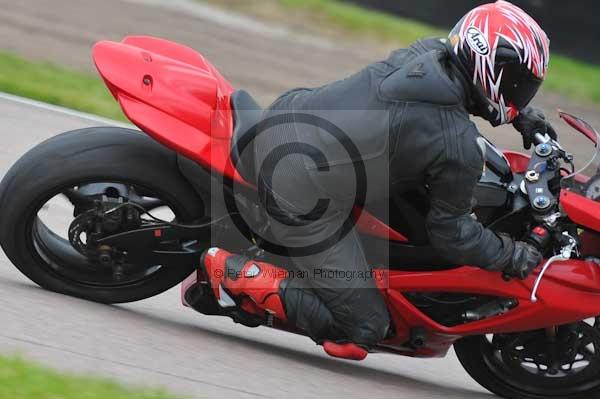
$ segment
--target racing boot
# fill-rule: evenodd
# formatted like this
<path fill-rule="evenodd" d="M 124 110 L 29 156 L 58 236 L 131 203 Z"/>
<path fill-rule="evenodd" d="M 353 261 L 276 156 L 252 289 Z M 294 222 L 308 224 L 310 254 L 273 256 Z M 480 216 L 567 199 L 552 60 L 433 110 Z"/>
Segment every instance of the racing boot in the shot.
<path fill-rule="evenodd" d="M 358 361 L 363 360 L 367 357 L 368 353 L 367 349 L 362 346 L 352 343 L 348 342 L 344 343 L 339 343 L 329 340 L 323 341 L 323 348 L 328 355 L 333 357 L 345 359 Z"/>
<path fill-rule="evenodd" d="M 230 309 L 231 315 L 235 320 L 240 318 L 236 313 L 237 309 L 259 317 L 269 325 L 272 325 L 273 317 L 285 323 L 288 319 L 283 299 L 283 292 L 288 283 L 289 274 L 286 270 L 264 262 L 253 261 L 247 257 L 231 253 L 225 250 L 217 248 L 211 248 L 203 253 L 201 260 L 207 278 L 220 307 L 226 310 Z M 363 347 L 346 341 L 318 340 L 323 346 L 325 352 L 331 356 L 351 360 L 363 360 L 369 352 Z M 312 313 L 321 314 L 323 327 L 332 324 L 334 320 L 322 315 L 324 307 L 317 299 L 310 301 L 303 297 L 303 303 L 309 302 L 318 308 L 322 308 L 320 312 L 314 309 Z M 292 291 L 297 294 L 303 291 L 297 289 Z"/>
<path fill-rule="evenodd" d="M 246 312 L 266 319 L 267 324 L 272 324 L 274 318 L 284 322 L 287 321 L 284 303 L 280 294 L 281 284 L 287 280 L 288 276 L 287 270 L 264 262 L 253 261 L 247 257 L 234 254 L 219 248 L 210 248 L 202 254 L 201 263 L 204 268 L 208 280 L 219 305 L 226 310 L 230 308 L 234 311 L 236 307 Z"/>

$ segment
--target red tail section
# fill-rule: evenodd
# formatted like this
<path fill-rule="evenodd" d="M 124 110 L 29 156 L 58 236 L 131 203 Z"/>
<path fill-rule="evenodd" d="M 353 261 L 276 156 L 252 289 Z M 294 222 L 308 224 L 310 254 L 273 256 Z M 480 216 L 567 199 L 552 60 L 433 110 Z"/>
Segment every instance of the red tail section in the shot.
<path fill-rule="evenodd" d="M 145 132 L 168 147 L 204 165 L 236 179 L 241 180 L 234 168 L 230 166 L 229 152 L 233 124 L 230 103 L 230 95 L 234 91 L 231 85 L 202 55 L 188 47 L 162 39 L 142 36 L 130 36 L 119 42 L 101 41 L 93 48 L 93 56 L 97 69 L 128 118 Z"/>

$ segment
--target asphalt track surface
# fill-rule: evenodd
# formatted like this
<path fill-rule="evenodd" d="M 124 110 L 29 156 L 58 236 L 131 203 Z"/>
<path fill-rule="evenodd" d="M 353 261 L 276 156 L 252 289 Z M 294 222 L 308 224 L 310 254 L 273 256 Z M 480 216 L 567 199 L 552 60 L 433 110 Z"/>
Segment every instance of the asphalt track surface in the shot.
<path fill-rule="evenodd" d="M 231 320 L 202 316 L 180 306 L 178 288 L 159 296 L 133 304 L 116 306 L 100 305 L 44 291 L 24 279 L 0 251 L 0 353 L 22 353 L 28 357 L 62 370 L 108 376 L 136 385 L 165 387 L 176 393 L 208 398 L 295 397 L 478 398 L 492 397 L 465 374 L 452 353 L 446 359 L 418 360 L 388 355 L 373 355 L 361 364 L 331 359 L 308 339 L 263 328 L 251 329 L 236 325 Z M 18 1 L 0 0 L 0 47 L 31 57 L 90 70 L 89 49 L 94 41 L 105 38 L 117 40 L 126 34 L 139 33 L 159 35 L 191 45 L 212 60 L 236 86 L 248 89 L 265 105 L 286 88 L 303 85 L 315 85 L 348 74 L 367 62 L 384 57 L 386 52 L 379 49 L 357 49 L 348 44 L 336 43 L 301 35 L 181 0 L 160 3 L 156 0 L 98 1 L 34 0 Z M 101 120 L 0 95 L 0 177 L 24 151 L 46 138 L 66 130 L 107 123 Z M 547 95 L 539 102 L 547 111 L 559 106 L 573 110 L 599 125 L 598 107 L 584 105 L 572 106 L 556 95 Z M 517 137 L 506 129 L 489 135 L 502 145 L 517 149 Z M 587 151 L 583 143 L 569 136 L 563 140 L 575 153 Z M 57 208 L 56 222 L 65 222 L 66 216 Z"/>

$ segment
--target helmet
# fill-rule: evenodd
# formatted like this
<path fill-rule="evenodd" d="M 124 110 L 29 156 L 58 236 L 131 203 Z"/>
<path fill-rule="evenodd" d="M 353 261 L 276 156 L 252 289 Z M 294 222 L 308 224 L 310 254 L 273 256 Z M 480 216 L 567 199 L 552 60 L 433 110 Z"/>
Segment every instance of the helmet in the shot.
<path fill-rule="evenodd" d="M 548 69 L 549 53 L 549 38 L 532 17 L 518 7 L 506 1 L 501 0 L 494 3 L 486 4 L 473 9 L 461 19 L 449 35 L 449 42 L 457 59 L 474 86 L 476 109 L 475 113 L 489 121 L 495 126 L 513 121 L 522 109 L 529 104 L 541 85 Z"/>

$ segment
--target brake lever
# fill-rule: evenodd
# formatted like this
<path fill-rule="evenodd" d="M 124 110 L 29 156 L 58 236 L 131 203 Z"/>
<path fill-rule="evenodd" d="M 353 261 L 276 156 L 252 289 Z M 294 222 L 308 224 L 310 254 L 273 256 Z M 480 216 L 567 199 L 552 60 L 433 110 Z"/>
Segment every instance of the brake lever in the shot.
<path fill-rule="evenodd" d="M 562 247 L 560 254 L 555 255 L 548 259 L 544 265 L 542 269 L 535 282 L 530 299 L 534 303 L 538 301 L 537 294 L 538 290 L 542 280 L 546 272 L 554 262 L 559 261 L 570 260 L 572 252 L 576 249 L 577 243 L 575 239 L 567 233 L 563 232 L 562 234 L 568 239 L 568 244 Z"/>

